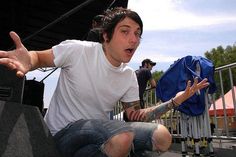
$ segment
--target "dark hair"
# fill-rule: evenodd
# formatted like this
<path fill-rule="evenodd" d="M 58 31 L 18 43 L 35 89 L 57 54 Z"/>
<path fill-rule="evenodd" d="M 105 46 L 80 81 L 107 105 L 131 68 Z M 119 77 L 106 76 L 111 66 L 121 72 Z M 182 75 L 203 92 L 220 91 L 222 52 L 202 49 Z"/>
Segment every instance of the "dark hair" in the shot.
<path fill-rule="evenodd" d="M 149 59 L 144 59 L 142 62 L 142 66 L 143 68 L 145 64 L 149 64 L 153 66 L 157 65 L 156 64 L 156 62 L 154 62 Z"/>
<path fill-rule="evenodd" d="M 104 15 L 97 15 L 92 19 L 95 21 L 100 23 L 102 20 L 103 19 Z"/>
<path fill-rule="evenodd" d="M 142 36 L 143 29 L 143 25 L 142 21 L 140 17 L 136 12 L 132 11 L 129 9 L 124 8 L 120 7 L 118 7 L 110 10 L 106 10 L 104 14 L 103 22 L 102 27 L 102 33 L 100 34 L 101 36 L 101 42 L 105 42 L 104 41 L 102 34 L 103 36 L 103 33 L 107 33 L 108 40 L 110 41 L 113 35 L 114 31 L 115 28 L 118 23 L 127 17 L 133 20 L 137 23 L 139 24 L 141 30 L 141 34 Z"/>
<path fill-rule="evenodd" d="M 93 22 L 96 22 L 96 26 L 100 26 L 99 27 L 101 26 L 103 21 L 104 15 L 97 15 L 93 18 Z"/>

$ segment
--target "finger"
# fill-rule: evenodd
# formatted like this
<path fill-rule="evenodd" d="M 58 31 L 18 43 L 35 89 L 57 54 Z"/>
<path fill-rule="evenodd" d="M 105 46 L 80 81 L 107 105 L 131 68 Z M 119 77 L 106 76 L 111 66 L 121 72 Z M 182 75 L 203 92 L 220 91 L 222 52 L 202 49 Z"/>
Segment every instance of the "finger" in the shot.
<path fill-rule="evenodd" d="M 193 94 L 197 92 L 198 96 L 199 95 L 201 94 L 200 89 L 198 83 L 198 77 L 195 77 L 194 79 L 194 83 L 192 87 L 192 91 L 191 89 L 192 94 Z"/>
<path fill-rule="evenodd" d="M 24 73 L 20 71 L 17 71 L 16 73 L 16 77 L 17 76 L 21 78 L 24 77 Z"/>
<path fill-rule="evenodd" d="M 209 82 L 206 81 L 208 81 L 206 77 L 205 79 L 204 79 L 200 82 L 197 84 L 200 86 L 205 84 Z"/>
<path fill-rule="evenodd" d="M 0 58 L 0 64 L 4 65 L 8 67 L 9 67 L 9 64 L 10 66 L 13 61 L 12 59 L 8 58 Z"/>
<path fill-rule="evenodd" d="M 21 47 L 22 45 L 22 43 L 20 37 L 13 31 L 11 31 L 10 34 L 10 36 L 14 42 L 15 43 L 16 49 Z"/>
<path fill-rule="evenodd" d="M 203 84 L 207 82 L 208 80 L 209 79 L 205 78 L 201 81 L 201 84 Z"/>
<path fill-rule="evenodd" d="M 194 80 L 194 84 L 192 85 L 197 85 L 198 81 L 198 77 L 195 77 Z"/>
<path fill-rule="evenodd" d="M 188 91 L 190 89 L 191 85 L 191 81 L 189 79 L 187 82 L 187 86 L 185 90 Z"/>
<path fill-rule="evenodd" d="M 185 91 L 187 95 L 188 94 L 190 96 L 191 96 L 197 91 L 195 91 L 197 84 L 198 81 L 195 77 L 193 85 L 192 85 L 190 80 L 188 81 L 187 86 Z"/>
<path fill-rule="evenodd" d="M 5 51 L 0 51 L 0 58 L 2 58 L 9 57 L 9 53 L 8 53 Z"/>
<path fill-rule="evenodd" d="M 206 77 L 205 79 L 204 79 L 199 83 L 198 84 L 198 88 L 201 89 L 206 87 L 210 84 L 209 83 L 207 79 Z"/>
<path fill-rule="evenodd" d="M 191 88 L 191 89 L 194 93 L 197 89 L 198 81 L 198 77 L 195 77 L 194 80 L 194 82 Z"/>
<path fill-rule="evenodd" d="M 16 67 L 13 62 L 9 62 L 7 66 L 10 70 L 12 70 L 16 69 Z"/>

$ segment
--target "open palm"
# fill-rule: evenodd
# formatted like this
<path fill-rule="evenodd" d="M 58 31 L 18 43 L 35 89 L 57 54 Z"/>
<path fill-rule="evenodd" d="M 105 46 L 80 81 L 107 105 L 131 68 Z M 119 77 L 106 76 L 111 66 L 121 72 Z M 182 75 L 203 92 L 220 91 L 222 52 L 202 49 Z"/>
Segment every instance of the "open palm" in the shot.
<path fill-rule="evenodd" d="M 16 75 L 20 77 L 23 77 L 30 69 L 31 68 L 30 55 L 27 50 L 22 43 L 20 38 L 16 33 L 12 31 L 11 33 L 10 31 L 10 35 L 15 44 L 16 48 L 15 50 L 7 51 L 0 51 L 0 64 L 4 65 L 10 69 L 15 70 L 16 70 Z"/>

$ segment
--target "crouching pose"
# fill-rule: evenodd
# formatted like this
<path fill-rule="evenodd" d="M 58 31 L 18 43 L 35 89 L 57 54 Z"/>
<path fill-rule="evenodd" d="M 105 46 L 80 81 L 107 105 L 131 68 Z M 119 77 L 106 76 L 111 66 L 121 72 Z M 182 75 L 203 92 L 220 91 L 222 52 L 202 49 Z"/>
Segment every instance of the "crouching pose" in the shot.
<path fill-rule="evenodd" d="M 16 71 L 17 76 L 22 77 L 29 71 L 42 67 L 57 67 L 61 68 L 59 79 L 49 107 L 45 116 L 45 121 L 53 136 L 58 150 L 66 157 L 127 157 L 131 150 L 135 153 L 147 150 L 152 151 L 165 151 L 169 148 L 172 138 L 165 126 L 156 124 L 147 123 L 161 114 L 180 104 L 191 96 L 197 91 L 209 85 L 206 79 L 199 82 L 195 81 L 192 86 L 189 81 L 186 89 L 184 91 L 177 93 L 175 97 L 157 107 L 140 109 L 139 100 L 139 90 L 135 71 L 126 65 L 131 59 L 140 42 L 143 29 L 142 21 L 137 13 L 128 9 L 120 8 L 116 8 L 106 11 L 103 21 L 101 37 L 102 43 L 76 40 L 66 40 L 54 46 L 50 49 L 39 51 L 28 51 L 22 43 L 20 37 L 14 32 L 9 33 L 17 48 L 10 51 L 0 51 L 0 64 L 4 65 L 9 68 Z M 109 113 L 118 101 L 122 102 L 126 114 L 131 122 L 127 123 L 122 121 L 109 120 Z"/>

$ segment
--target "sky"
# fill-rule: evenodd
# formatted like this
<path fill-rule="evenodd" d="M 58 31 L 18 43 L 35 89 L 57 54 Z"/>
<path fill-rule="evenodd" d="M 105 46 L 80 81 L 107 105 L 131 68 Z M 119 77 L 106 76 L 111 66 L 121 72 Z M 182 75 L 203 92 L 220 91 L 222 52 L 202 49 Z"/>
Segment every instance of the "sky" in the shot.
<path fill-rule="evenodd" d="M 204 56 L 205 51 L 211 51 L 211 49 L 221 46 L 233 45 L 236 41 L 236 0 L 129 0 L 128 7 L 129 8 L 137 12 L 142 18 L 144 26 L 144 31 L 141 43 L 129 65 L 137 69 L 144 58 L 149 58 L 158 63 L 153 69 L 158 71 L 162 70 L 165 71 L 169 66 L 174 61 L 187 55 Z"/>
<path fill-rule="evenodd" d="M 173 63 L 174 61 L 187 55 L 198 56 L 204 56 L 205 51 L 211 51 L 212 48 L 216 48 L 219 46 L 225 47 L 236 43 L 236 0 L 129 0 L 128 7 L 129 8 L 137 12 L 143 20 L 144 29 L 140 45 L 129 64 L 134 69 L 138 69 L 143 59 L 148 58 L 158 63 L 153 69 L 153 71 L 164 71 L 168 69 L 169 65 Z M 56 70 L 53 74 L 46 78 L 45 82 L 44 101 L 44 106 L 48 107 L 52 95 L 56 85 L 60 70 Z M 49 73 L 36 70 L 27 74 L 27 80 L 36 77 L 36 80 L 41 80 Z"/>

